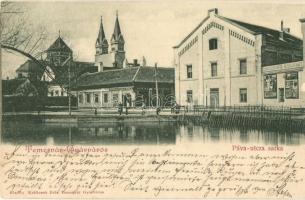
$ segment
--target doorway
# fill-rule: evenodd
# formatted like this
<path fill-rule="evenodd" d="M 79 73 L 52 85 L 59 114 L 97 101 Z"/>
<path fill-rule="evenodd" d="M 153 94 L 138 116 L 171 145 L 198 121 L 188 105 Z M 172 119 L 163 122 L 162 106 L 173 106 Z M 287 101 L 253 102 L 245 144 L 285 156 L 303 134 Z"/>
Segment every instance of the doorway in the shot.
<path fill-rule="evenodd" d="M 210 106 L 213 107 L 219 107 L 219 89 L 217 88 L 211 88 L 210 91 Z"/>

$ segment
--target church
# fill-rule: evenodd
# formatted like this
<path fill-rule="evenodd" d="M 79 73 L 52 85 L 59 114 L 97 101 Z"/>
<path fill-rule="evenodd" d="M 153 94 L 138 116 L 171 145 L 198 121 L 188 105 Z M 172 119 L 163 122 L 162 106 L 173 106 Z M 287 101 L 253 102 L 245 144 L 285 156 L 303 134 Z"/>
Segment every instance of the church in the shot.
<path fill-rule="evenodd" d="M 109 49 L 109 44 L 105 34 L 102 17 L 101 18 L 99 31 L 98 36 L 96 42 L 96 46 L 95 65 L 98 66 L 98 70 L 101 71 L 112 69 L 119 69 L 123 68 L 123 64 L 125 60 L 125 53 L 124 46 L 125 42 L 121 30 L 118 17 L 118 11 L 116 14 L 116 19 L 113 33 L 111 37 L 110 44 L 110 52 Z"/>

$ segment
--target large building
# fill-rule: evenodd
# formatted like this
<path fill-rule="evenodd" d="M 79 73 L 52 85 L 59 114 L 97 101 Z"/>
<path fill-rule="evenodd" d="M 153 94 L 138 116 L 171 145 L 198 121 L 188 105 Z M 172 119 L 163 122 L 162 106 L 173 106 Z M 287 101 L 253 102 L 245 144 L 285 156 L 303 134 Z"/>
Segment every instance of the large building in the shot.
<path fill-rule="evenodd" d="M 288 105 L 292 106 L 304 104 L 304 92 L 300 93 L 299 87 L 304 81 L 303 48 L 303 44 L 302 40 L 290 34 L 289 28 L 285 28 L 282 22 L 280 31 L 227 18 L 219 15 L 217 9 L 212 9 L 208 11 L 208 16 L 174 48 L 175 82 L 175 90 L 177 102 L 182 105 L 232 106 L 235 105 L 258 105 L 280 103 L 277 105 Z M 284 64 L 286 63 L 296 63 L 294 64 Z"/>

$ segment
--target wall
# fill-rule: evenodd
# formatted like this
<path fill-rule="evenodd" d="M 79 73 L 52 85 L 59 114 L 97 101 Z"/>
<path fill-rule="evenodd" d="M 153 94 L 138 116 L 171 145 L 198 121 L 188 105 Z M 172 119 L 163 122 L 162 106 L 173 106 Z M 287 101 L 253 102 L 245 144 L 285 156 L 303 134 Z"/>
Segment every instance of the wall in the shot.
<path fill-rule="evenodd" d="M 67 96 L 67 91 L 65 89 L 58 85 L 49 85 L 48 88 L 48 95 L 49 97 L 56 96 Z M 53 91 L 53 96 L 52 94 Z"/>
<path fill-rule="evenodd" d="M 131 95 L 131 99 L 134 100 L 135 98 L 135 94 L 132 87 L 120 87 L 118 88 L 106 88 L 94 89 L 78 91 L 77 93 L 78 99 L 78 107 L 81 108 L 85 108 L 104 107 L 113 107 L 117 106 L 118 103 L 122 103 L 123 102 L 122 95 L 130 94 Z M 113 102 L 113 97 L 114 93 L 118 95 L 118 100 L 115 102 Z M 109 102 L 105 103 L 104 94 L 108 93 L 108 101 Z M 98 94 L 99 101 L 95 102 L 94 94 Z M 87 94 L 91 95 L 90 96 L 90 102 L 87 102 L 86 97 Z M 80 98 L 83 98 L 81 102 Z"/>
<path fill-rule="evenodd" d="M 193 39 L 192 46 L 185 52 L 179 57 L 178 64 L 179 69 L 174 71 L 176 72 L 175 77 L 180 77 L 178 78 L 180 79 L 175 82 L 178 83 L 176 91 L 179 90 L 176 97 L 177 99 L 178 104 L 183 105 L 187 104 L 187 90 L 193 90 L 193 100 L 194 104 L 198 104 L 199 97 L 200 93 L 198 91 L 199 87 L 198 82 L 199 84 L 199 70 L 200 66 L 198 64 L 198 56 L 199 58 L 198 51 L 199 51 L 198 46 L 198 37 L 194 36 Z M 192 65 L 192 78 L 187 78 L 187 65 Z M 189 42 L 187 45 L 190 44 Z"/>
<path fill-rule="evenodd" d="M 266 66 L 279 64 L 292 62 L 301 61 L 303 56 L 302 41 L 292 42 L 289 43 L 275 39 L 271 36 L 263 35 L 262 40 L 262 66 Z M 284 38 L 288 37 L 288 34 L 284 33 L 287 36 Z"/>
<path fill-rule="evenodd" d="M 299 107 L 305 107 L 305 70 L 303 61 L 299 62 L 289 63 L 264 67 L 263 72 L 264 75 L 272 74 L 276 74 L 277 76 L 277 85 L 276 90 L 277 88 L 277 94 L 276 98 L 269 99 L 265 97 L 263 101 L 264 105 L 275 106 Z M 284 96 L 284 102 L 280 102 L 279 97 L 279 88 L 284 88 L 284 94 L 286 93 L 285 82 L 286 78 L 286 73 L 290 73 L 288 72 L 298 72 L 298 83 L 299 97 L 296 99 L 287 99 L 285 95 Z"/>
<path fill-rule="evenodd" d="M 187 105 L 186 100 L 186 90 L 193 90 L 193 104 L 206 105 L 211 105 L 210 98 L 210 88 L 218 88 L 219 92 L 219 105 L 222 106 L 249 104 L 256 104 L 259 100 L 257 78 L 258 70 L 256 55 L 261 52 L 255 49 L 262 47 L 257 44 L 257 40 L 255 36 L 241 29 L 226 22 L 211 14 L 202 24 L 189 38 L 184 41 L 182 45 L 174 49 L 175 81 L 175 90 L 177 102 L 182 105 Z M 248 94 L 248 100 L 245 104 L 239 101 L 239 88 L 247 88 Z M 239 59 L 247 59 L 247 74 L 240 76 Z M 192 64 L 193 68 L 193 79 L 186 79 L 186 65 Z M 218 48 L 214 50 L 209 50 L 209 40 L 216 37 L 218 41 Z M 212 78 L 211 74 L 211 62 L 217 62 L 217 76 Z M 193 44 L 194 38 L 196 42 Z"/>

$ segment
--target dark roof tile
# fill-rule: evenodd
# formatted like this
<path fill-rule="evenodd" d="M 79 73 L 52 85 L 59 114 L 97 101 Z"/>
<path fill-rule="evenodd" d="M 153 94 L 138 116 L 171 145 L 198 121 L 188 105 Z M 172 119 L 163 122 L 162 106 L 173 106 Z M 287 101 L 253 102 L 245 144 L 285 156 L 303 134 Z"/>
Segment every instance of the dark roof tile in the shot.
<path fill-rule="evenodd" d="M 110 70 L 101 72 L 93 73 L 88 73 L 81 76 L 77 82 L 74 88 L 78 88 L 79 89 L 84 88 L 113 87 L 120 84 L 131 84 L 137 82 L 143 82 L 148 83 L 155 82 L 155 76 L 154 78 L 155 71 L 155 67 L 133 67 L 129 68 L 114 70 Z M 174 68 L 162 68 L 157 68 L 158 72 L 158 81 L 161 83 L 174 83 Z"/>

